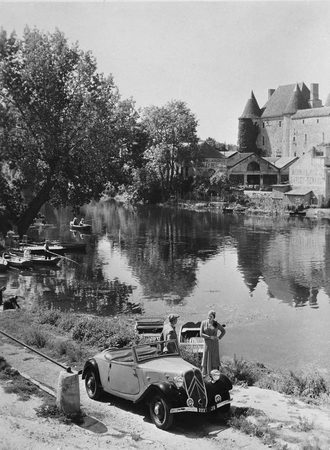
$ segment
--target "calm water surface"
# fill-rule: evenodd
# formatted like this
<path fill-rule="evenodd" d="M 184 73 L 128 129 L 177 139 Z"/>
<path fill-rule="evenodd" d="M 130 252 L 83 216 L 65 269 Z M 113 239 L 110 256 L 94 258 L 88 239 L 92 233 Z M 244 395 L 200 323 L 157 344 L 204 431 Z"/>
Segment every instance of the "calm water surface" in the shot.
<path fill-rule="evenodd" d="M 180 313 L 179 326 L 188 320 L 197 321 L 206 318 L 209 309 L 215 309 L 219 320 L 227 325 L 227 335 L 221 342 L 223 355 L 240 356 L 261 361 L 269 365 L 295 368 L 307 365 L 330 371 L 330 326 L 330 225 L 328 220 L 300 218 L 270 218 L 223 214 L 219 212 L 199 212 L 153 207 L 126 208 L 115 203 L 93 203 L 84 209 L 85 220 L 92 224 L 92 235 L 83 235 L 69 230 L 70 211 L 65 209 L 58 211 L 46 209 L 45 214 L 52 227 L 31 228 L 28 236 L 38 240 L 48 238 L 69 241 L 86 242 L 86 253 L 66 254 L 57 270 L 43 269 L 28 271 L 13 271 L 0 277 L 0 285 L 7 285 L 6 295 L 16 294 L 22 296 L 21 305 L 26 306 L 38 304 L 61 309 L 104 316 L 136 313 L 164 317 L 171 312 Z"/>

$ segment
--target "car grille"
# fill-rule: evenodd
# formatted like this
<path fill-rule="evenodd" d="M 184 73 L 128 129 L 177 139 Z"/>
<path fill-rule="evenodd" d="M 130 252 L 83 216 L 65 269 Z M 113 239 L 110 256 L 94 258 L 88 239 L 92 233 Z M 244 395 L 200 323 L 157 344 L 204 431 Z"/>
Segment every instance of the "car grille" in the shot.
<path fill-rule="evenodd" d="M 186 391 L 187 395 L 187 406 L 201 408 L 205 408 L 208 402 L 207 395 L 202 375 L 199 369 L 192 369 L 184 374 L 184 387 Z"/>

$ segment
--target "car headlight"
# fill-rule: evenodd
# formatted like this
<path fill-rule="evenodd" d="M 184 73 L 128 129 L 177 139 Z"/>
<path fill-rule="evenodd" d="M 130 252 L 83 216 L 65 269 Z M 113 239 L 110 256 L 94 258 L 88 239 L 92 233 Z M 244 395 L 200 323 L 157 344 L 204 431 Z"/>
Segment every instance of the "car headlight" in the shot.
<path fill-rule="evenodd" d="M 182 387 L 184 383 L 184 380 L 182 376 L 175 376 L 173 380 L 175 384 L 178 389 Z"/>
<path fill-rule="evenodd" d="M 215 382 L 219 380 L 220 378 L 220 371 L 215 369 L 211 371 L 210 374 L 212 381 L 213 382 Z"/>

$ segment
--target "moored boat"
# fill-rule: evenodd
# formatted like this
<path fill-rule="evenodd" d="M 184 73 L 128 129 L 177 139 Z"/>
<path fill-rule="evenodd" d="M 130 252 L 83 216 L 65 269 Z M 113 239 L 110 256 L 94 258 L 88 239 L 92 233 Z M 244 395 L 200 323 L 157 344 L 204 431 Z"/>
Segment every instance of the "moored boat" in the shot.
<path fill-rule="evenodd" d="M 306 215 L 306 211 L 302 210 L 300 211 L 292 211 L 289 213 L 290 217 L 305 217 Z"/>
<path fill-rule="evenodd" d="M 86 249 L 86 242 L 69 242 L 67 243 L 63 242 L 51 241 L 49 247 L 49 251 L 57 254 L 58 255 L 62 255 L 65 253 L 85 251 Z M 23 251 L 28 248 L 32 254 L 40 255 L 44 255 L 44 242 L 31 242 L 27 243 L 21 242 L 19 249 Z"/>
<path fill-rule="evenodd" d="M 145 317 L 137 318 L 135 324 L 135 329 L 139 334 L 143 334 L 146 337 L 151 337 L 157 339 L 159 339 L 164 325 L 164 319 L 160 317 L 149 317 L 143 316 Z"/>
<path fill-rule="evenodd" d="M 58 264 L 61 260 L 61 256 L 54 257 L 48 258 L 50 259 L 45 259 L 44 256 L 34 255 L 30 254 L 30 256 L 24 256 L 24 252 L 20 250 L 15 249 L 11 249 L 11 253 L 16 256 L 18 256 L 24 259 L 31 261 L 32 265 L 50 265 L 54 266 Z"/>
<path fill-rule="evenodd" d="M 4 272 L 7 271 L 8 267 L 8 263 L 6 259 L 2 257 L 0 259 L 0 272 Z"/>
<path fill-rule="evenodd" d="M 204 339 L 200 336 L 200 332 L 201 322 L 193 323 L 195 322 L 187 322 L 180 327 L 178 338 L 180 346 L 181 346 L 195 353 L 202 353 L 204 346 Z"/>
<path fill-rule="evenodd" d="M 8 264 L 8 267 L 16 268 L 21 269 L 27 269 L 31 267 L 32 267 L 32 262 L 26 258 L 22 257 L 12 254 L 5 253 L 4 256 Z"/>

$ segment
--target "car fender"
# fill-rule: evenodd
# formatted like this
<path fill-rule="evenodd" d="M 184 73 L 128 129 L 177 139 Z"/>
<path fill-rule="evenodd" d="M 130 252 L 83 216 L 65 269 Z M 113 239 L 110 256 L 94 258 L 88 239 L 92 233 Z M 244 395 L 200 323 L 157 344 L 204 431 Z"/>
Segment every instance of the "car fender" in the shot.
<path fill-rule="evenodd" d="M 96 377 L 96 379 L 100 387 L 102 387 L 101 381 L 100 378 L 99 370 L 97 362 L 96 363 L 95 359 L 90 359 L 85 363 L 82 374 L 82 379 L 85 379 L 87 370 L 91 368 L 94 372 Z"/>
<path fill-rule="evenodd" d="M 151 385 L 145 390 L 143 394 L 137 401 L 144 399 L 148 404 L 154 396 L 154 395 L 159 394 L 163 396 L 171 402 L 176 400 L 179 394 L 179 390 L 176 387 L 172 382 L 164 382 L 160 383 L 155 383 Z"/>
<path fill-rule="evenodd" d="M 225 375 L 224 374 L 220 374 L 219 384 L 220 382 L 224 391 L 228 391 L 232 389 L 233 387 L 231 380 Z"/>

